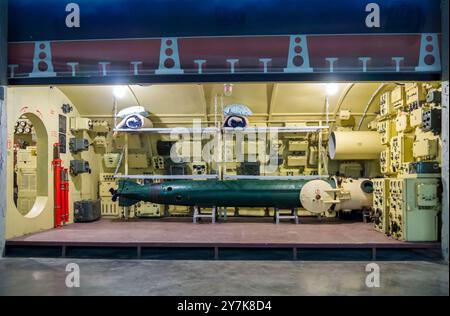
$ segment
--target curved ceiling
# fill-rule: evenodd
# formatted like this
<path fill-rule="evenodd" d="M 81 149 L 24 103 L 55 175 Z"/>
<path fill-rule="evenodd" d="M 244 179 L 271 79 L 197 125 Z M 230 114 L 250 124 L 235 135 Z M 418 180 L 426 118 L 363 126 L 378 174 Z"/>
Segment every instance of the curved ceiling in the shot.
<path fill-rule="evenodd" d="M 325 119 L 326 110 L 326 85 L 321 83 L 281 83 L 277 84 L 234 84 L 231 96 L 224 96 L 224 84 L 189 84 L 140 86 L 136 85 L 125 87 L 126 92 L 125 97 L 118 102 L 119 109 L 140 104 L 162 123 L 170 117 L 172 121 L 177 119 L 197 117 L 213 120 L 216 103 L 220 114 L 221 104 L 226 105 L 234 103 L 241 103 L 250 107 L 254 114 L 253 121 L 284 121 L 296 119 L 309 120 Z M 102 117 L 112 115 L 114 102 L 113 93 L 114 86 L 60 86 L 59 89 L 74 103 L 81 115 Z M 361 115 L 375 91 L 379 88 L 380 83 L 340 83 L 337 93 L 329 98 L 330 117 L 339 110 L 349 110 L 357 117 Z M 373 117 L 377 107 L 371 106 L 368 111 L 369 117 Z"/>

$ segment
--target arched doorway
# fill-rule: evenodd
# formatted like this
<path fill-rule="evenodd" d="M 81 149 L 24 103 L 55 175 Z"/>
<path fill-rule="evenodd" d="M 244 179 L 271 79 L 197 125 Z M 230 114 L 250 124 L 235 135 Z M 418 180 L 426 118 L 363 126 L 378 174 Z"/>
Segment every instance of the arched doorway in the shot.
<path fill-rule="evenodd" d="M 25 113 L 19 117 L 14 126 L 14 175 L 13 179 L 14 183 L 13 198 L 18 211 L 26 218 L 35 218 L 43 211 L 48 198 L 48 136 L 47 131 L 43 122 L 39 117 L 32 113 Z"/>

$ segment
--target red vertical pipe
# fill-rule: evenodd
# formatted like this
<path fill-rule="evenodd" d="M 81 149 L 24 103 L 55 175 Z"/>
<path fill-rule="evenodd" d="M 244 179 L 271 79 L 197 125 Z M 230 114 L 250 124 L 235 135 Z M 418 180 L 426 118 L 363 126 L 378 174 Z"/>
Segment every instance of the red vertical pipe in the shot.
<path fill-rule="evenodd" d="M 65 180 L 64 170 L 63 166 L 61 166 L 60 173 L 60 198 L 61 206 L 60 217 L 61 225 L 64 225 L 65 223 L 65 205 L 66 207 L 65 198 L 65 185 L 64 178 Z"/>
<path fill-rule="evenodd" d="M 61 170 L 62 162 L 60 158 L 59 145 L 58 143 L 54 145 L 54 158 L 52 163 L 54 170 L 54 227 L 57 228 L 61 227 Z"/>
<path fill-rule="evenodd" d="M 65 223 L 65 224 L 69 223 L 69 186 L 68 169 L 64 169 L 64 208 L 63 219 Z"/>

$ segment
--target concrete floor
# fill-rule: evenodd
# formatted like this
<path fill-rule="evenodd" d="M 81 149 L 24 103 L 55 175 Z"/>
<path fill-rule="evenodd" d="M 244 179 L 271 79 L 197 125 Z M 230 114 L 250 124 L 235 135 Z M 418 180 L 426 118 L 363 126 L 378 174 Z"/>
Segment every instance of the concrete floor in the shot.
<path fill-rule="evenodd" d="M 367 275 L 365 271 L 366 263 L 362 262 L 280 262 L 254 261 L 250 262 L 236 261 L 136 261 L 102 260 L 32 259 L 13 259 L 5 258 L 0 260 L 0 296 L 11 295 L 142 295 L 185 295 L 200 296 L 255 295 L 259 296 L 282 295 L 449 295 L 449 265 L 429 262 L 378 262 L 381 269 L 381 288 L 366 288 L 365 281 Z M 66 287 L 65 280 L 68 273 L 64 271 L 68 263 L 77 263 L 80 268 L 81 288 L 71 289 Z"/>

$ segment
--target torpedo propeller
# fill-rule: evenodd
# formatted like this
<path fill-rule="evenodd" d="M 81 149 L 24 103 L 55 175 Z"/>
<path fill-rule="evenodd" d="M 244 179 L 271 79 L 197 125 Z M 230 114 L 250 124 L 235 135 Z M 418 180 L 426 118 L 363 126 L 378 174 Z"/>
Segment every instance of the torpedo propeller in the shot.
<path fill-rule="evenodd" d="M 109 191 L 111 193 L 112 197 L 112 201 L 115 202 L 118 200 L 119 196 L 118 191 L 113 189 L 112 187 Z"/>

